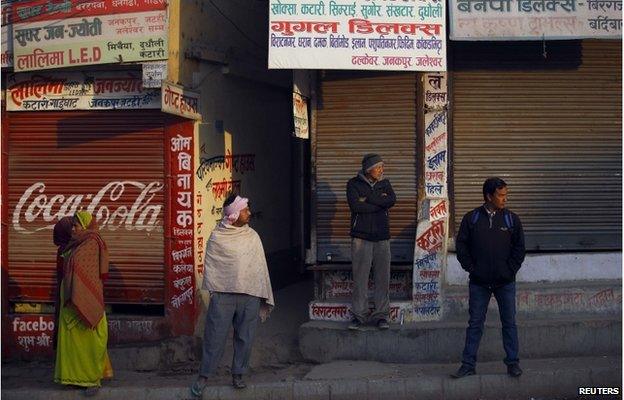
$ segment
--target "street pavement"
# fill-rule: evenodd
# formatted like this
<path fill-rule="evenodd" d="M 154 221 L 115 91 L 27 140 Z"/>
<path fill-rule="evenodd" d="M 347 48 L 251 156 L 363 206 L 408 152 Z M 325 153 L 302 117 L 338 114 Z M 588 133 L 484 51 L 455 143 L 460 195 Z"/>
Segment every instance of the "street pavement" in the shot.
<path fill-rule="evenodd" d="M 383 399 L 448 399 L 490 399 L 494 400 L 511 399 L 543 400 L 550 399 L 593 399 L 598 397 L 588 396 L 577 396 L 581 387 L 618 387 L 621 394 L 622 374 L 621 355 L 596 357 L 536 359 L 522 361 L 523 375 L 519 378 L 508 377 L 503 362 L 489 362 L 478 364 L 477 375 L 452 380 L 448 375 L 456 370 L 458 364 L 393 364 L 365 361 L 337 361 L 317 365 L 302 363 L 266 366 L 254 369 L 248 377 L 248 388 L 238 391 L 231 387 L 228 368 L 222 366 L 204 392 L 203 399 L 227 400 L 242 399 L 327 400 L 350 399 L 364 400 Z M 189 388 L 195 378 L 198 365 L 188 363 L 166 371 L 139 372 L 119 370 L 111 381 L 106 381 L 94 399 L 151 400 L 191 399 Z M 53 367 L 51 362 L 12 363 L 2 364 L 2 400 L 71 400 L 84 398 L 80 389 L 65 387 L 52 383 Z M 600 397 L 602 399 L 621 399 L 621 395 Z"/>

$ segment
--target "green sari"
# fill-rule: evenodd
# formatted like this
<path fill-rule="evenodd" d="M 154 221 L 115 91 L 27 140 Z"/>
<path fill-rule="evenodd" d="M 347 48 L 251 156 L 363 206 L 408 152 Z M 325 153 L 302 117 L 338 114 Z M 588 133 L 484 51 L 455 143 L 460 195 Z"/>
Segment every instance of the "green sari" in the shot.
<path fill-rule="evenodd" d="M 54 379 L 55 383 L 88 387 L 101 385 L 101 378 L 112 378 L 112 369 L 107 351 L 108 329 L 106 316 L 105 314 L 94 330 L 84 324 L 76 312 L 69 306 L 62 306 L 59 316 L 58 338 Z M 61 292 L 61 304 L 63 304 L 64 296 Z"/>

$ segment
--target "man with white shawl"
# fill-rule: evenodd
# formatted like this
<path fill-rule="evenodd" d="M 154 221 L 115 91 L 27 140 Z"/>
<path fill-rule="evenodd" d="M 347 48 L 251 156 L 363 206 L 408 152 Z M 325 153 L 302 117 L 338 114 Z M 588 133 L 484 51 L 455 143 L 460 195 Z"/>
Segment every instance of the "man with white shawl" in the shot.
<path fill-rule="evenodd" d="M 231 370 L 233 379 L 233 386 L 238 389 L 246 387 L 242 377 L 247 371 L 253 342 L 259 317 L 264 321 L 274 306 L 274 300 L 264 251 L 259 235 L 248 225 L 251 215 L 248 205 L 248 199 L 233 195 L 228 197 L 224 203 L 222 220 L 213 231 L 207 244 L 204 267 L 203 289 L 210 291 L 210 300 L 205 323 L 202 360 L 198 378 L 191 388 L 191 393 L 199 398 L 207 384 L 207 380 L 216 370 L 222 357 L 230 327 L 234 326 L 234 351 Z"/>

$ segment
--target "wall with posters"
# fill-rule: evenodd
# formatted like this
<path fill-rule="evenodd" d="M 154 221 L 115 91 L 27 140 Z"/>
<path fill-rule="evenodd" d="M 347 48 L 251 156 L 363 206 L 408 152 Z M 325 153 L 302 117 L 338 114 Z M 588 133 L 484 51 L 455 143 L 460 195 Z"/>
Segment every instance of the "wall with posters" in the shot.
<path fill-rule="evenodd" d="M 285 72 L 267 71 L 265 58 L 267 33 L 263 28 L 268 18 L 266 4 L 236 0 L 217 3 L 173 1 L 169 4 L 170 26 L 179 26 L 180 30 L 169 29 L 170 56 L 167 67 L 167 81 L 199 94 L 201 122 L 197 122 L 195 128 L 194 170 L 195 246 L 196 279 L 201 282 L 205 244 L 221 216 L 223 202 L 228 192 L 237 191 L 249 198 L 254 217 L 251 224 L 261 236 L 273 279 L 280 278 L 284 269 L 297 270 L 290 262 L 291 234 L 291 180 L 292 88 L 292 74 Z"/>
<path fill-rule="evenodd" d="M 291 247 L 291 150 L 292 96 L 289 92 L 277 90 L 251 81 L 215 74 L 207 79 L 208 85 L 219 93 L 229 93 L 217 100 L 203 95 L 202 102 L 203 123 L 199 125 L 195 155 L 196 207 L 198 240 L 206 241 L 222 215 L 222 205 L 229 192 L 235 191 L 250 199 L 251 210 L 254 215 L 251 225 L 261 235 L 271 270 L 275 267 L 270 258 L 274 255 L 281 259 Z M 198 248 L 197 261 L 200 271 L 203 248 Z M 209 72 L 210 66 L 201 70 Z"/>

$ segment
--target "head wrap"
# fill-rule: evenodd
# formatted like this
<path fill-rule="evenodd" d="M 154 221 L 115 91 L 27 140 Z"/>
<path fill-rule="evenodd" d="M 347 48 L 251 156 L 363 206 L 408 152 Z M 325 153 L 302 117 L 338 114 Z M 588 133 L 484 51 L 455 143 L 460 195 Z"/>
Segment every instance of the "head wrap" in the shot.
<path fill-rule="evenodd" d="M 55 224 L 53 232 L 53 241 L 55 245 L 61 247 L 61 253 L 63 252 L 65 247 L 69 242 L 72 236 L 73 220 L 72 216 L 67 216 L 62 218 Z"/>
<path fill-rule="evenodd" d="M 85 211 L 79 211 L 75 213 L 75 217 L 78 222 L 79 222 L 83 229 L 88 229 L 89 225 L 90 225 L 93 218 L 91 214 L 89 212 Z"/>
<path fill-rule="evenodd" d="M 223 214 L 224 218 L 223 220 L 226 224 L 230 225 L 237 221 L 240 215 L 241 211 L 248 207 L 249 199 L 238 196 L 236 196 L 235 200 L 230 204 L 223 209 Z"/>

